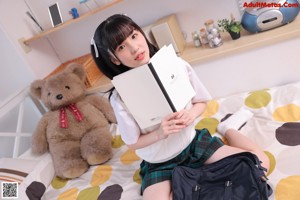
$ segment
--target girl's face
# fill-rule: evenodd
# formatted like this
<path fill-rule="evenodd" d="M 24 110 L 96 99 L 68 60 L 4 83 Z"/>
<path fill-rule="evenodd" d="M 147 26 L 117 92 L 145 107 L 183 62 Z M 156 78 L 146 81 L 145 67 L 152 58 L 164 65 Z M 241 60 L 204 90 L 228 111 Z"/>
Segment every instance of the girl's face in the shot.
<path fill-rule="evenodd" d="M 149 48 L 145 38 L 141 32 L 134 30 L 132 34 L 127 37 L 116 49 L 114 53 L 117 58 L 118 59 L 112 58 L 111 58 L 114 63 L 118 65 L 122 64 L 132 68 L 138 67 L 149 62 L 150 58 Z"/>

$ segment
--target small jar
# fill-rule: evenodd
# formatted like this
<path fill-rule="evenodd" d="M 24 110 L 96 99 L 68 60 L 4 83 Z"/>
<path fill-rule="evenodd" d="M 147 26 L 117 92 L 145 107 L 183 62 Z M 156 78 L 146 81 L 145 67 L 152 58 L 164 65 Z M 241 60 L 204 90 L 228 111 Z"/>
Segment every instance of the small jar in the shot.
<path fill-rule="evenodd" d="M 192 31 L 192 37 L 194 44 L 195 47 L 200 47 L 201 46 L 201 42 L 199 36 L 199 32 L 198 31 L 194 31 L 193 33 Z"/>
<path fill-rule="evenodd" d="M 211 33 L 213 37 L 213 42 L 216 47 L 221 46 L 223 44 L 222 39 L 220 35 L 219 30 L 217 28 L 213 28 L 211 31 Z"/>
<path fill-rule="evenodd" d="M 208 42 L 210 48 L 214 48 L 215 47 L 214 44 L 213 39 L 213 35 L 212 34 L 208 34 L 207 36 Z"/>
<path fill-rule="evenodd" d="M 223 43 L 218 30 L 217 29 L 213 29 L 212 28 L 211 33 L 209 33 L 207 38 L 208 38 L 210 48 L 215 48 L 221 46 Z"/>
<path fill-rule="evenodd" d="M 206 21 L 205 20 L 205 24 L 204 22 L 207 32 L 209 32 L 209 34 L 214 27 L 214 20 L 210 19 Z"/>
<path fill-rule="evenodd" d="M 207 33 L 205 28 L 201 28 L 200 31 L 200 40 L 202 44 L 203 45 L 208 44 L 208 42 Z"/>

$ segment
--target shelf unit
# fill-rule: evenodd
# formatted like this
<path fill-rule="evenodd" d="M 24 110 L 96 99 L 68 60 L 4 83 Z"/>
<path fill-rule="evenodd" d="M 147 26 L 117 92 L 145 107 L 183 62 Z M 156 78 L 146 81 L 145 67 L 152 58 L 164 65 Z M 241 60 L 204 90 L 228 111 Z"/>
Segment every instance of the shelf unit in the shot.
<path fill-rule="evenodd" d="M 63 29 L 73 24 L 83 20 L 99 12 L 117 4 L 123 1 L 124 0 L 112 0 L 112 1 L 100 7 L 82 15 L 78 18 L 72 19 L 67 21 L 60 25 L 42 32 L 28 39 L 24 40 L 24 44 L 28 45 L 32 42 L 39 39 L 44 37 L 59 30 Z"/>
<path fill-rule="evenodd" d="M 194 47 L 192 43 L 187 44 L 181 55 L 182 58 L 188 62 L 193 65 L 198 64 L 222 57 L 236 54 L 245 51 L 265 46 L 265 45 L 274 44 L 283 41 L 298 37 L 300 37 L 300 14 L 295 20 L 288 24 L 266 31 L 258 33 L 252 34 L 248 32 L 244 31 L 241 34 L 241 38 L 234 40 L 230 38 L 229 34 L 225 33 L 222 36 L 223 41 L 223 45 L 219 47 L 215 48 L 210 48 L 207 46 L 202 46 L 198 48 Z"/>

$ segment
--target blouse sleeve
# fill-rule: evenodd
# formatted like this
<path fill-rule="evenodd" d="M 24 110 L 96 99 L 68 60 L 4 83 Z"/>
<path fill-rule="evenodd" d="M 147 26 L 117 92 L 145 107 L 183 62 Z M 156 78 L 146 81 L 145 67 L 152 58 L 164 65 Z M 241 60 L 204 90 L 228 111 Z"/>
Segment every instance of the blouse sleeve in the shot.
<path fill-rule="evenodd" d="M 187 73 L 189 77 L 189 79 L 196 93 L 196 94 L 192 100 L 193 103 L 199 102 L 203 102 L 207 101 L 211 99 L 211 95 L 210 94 L 206 88 L 200 80 L 199 78 L 192 67 L 191 67 L 189 63 L 188 63 L 182 59 L 181 58 L 182 62 L 185 62 L 186 70 Z"/>
<path fill-rule="evenodd" d="M 138 125 L 132 115 L 128 110 L 125 105 L 116 91 L 114 91 L 112 96 L 111 97 L 110 101 L 114 111 L 117 121 L 120 131 L 122 140 L 128 145 L 133 144 L 137 142 L 140 135 L 140 130 Z"/>

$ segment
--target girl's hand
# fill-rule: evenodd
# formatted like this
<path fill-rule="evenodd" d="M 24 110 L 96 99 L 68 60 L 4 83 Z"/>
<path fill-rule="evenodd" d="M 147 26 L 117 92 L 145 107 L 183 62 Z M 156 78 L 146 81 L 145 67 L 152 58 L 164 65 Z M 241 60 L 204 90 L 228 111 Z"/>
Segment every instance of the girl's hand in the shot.
<path fill-rule="evenodd" d="M 193 111 L 194 110 L 190 110 L 184 109 L 182 110 L 178 112 L 177 111 L 178 115 L 175 117 L 178 119 L 182 120 L 182 121 L 185 126 L 189 126 L 192 122 L 193 124 L 193 122 L 197 116 Z"/>
<path fill-rule="evenodd" d="M 198 103 L 194 103 L 192 108 L 188 110 L 184 109 L 178 112 L 172 113 L 164 118 L 162 121 L 160 126 L 156 131 L 157 140 L 164 139 L 168 137 L 171 134 L 179 132 L 184 128 L 188 126 L 193 123 L 193 122 L 197 117 L 201 115 L 205 109 L 206 105 L 206 102 L 200 102 Z"/>
<path fill-rule="evenodd" d="M 164 118 L 162 121 L 160 126 L 156 132 L 158 140 L 167 138 L 170 134 L 176 133 L 181 131 L 182 129 L 186 127 L 185 122 L 182 118 L 177 116 L 181 113 L 179 112 L 174 112 L 176 113 L 172 113 Z"/>

